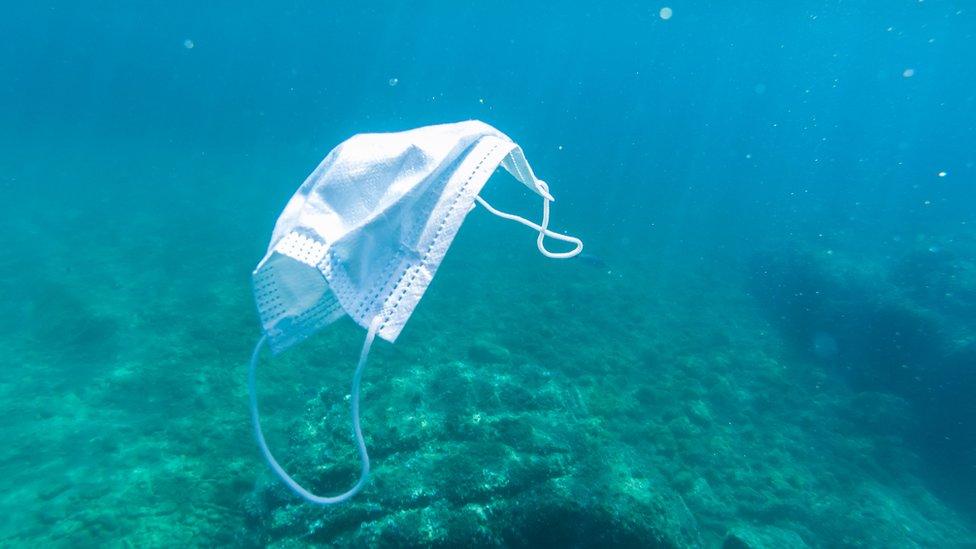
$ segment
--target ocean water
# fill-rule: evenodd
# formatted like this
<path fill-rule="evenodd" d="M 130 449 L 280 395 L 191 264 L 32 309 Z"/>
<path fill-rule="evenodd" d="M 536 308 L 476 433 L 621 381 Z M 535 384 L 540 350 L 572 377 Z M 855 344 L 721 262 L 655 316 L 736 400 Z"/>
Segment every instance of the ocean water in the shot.
<path fill-rule="evenodd" d="M 0 419 L 0 546 L 169 546 L 973 547 L 976 539 L 976 6 L 960 0 L 830 2 L 388 2 L 363 5 L 317 2 L 32 2 L 6 6 L 0 22 Z M 249 275 L 265 251 L 275 219 L 303 179 L 334 146 L 356 133 L 393 131 L 469 119 L 483 119 L 514 138 L 555 195 L 552 228 L 583 238 L 586 256 L 560 262 L 539 256 L 531 231 L 476 210 L 469 215 L 432 284 L 396 344 L 376 341 L 364 379 L 362 421 L 373 468 L 369 484 L 347 504 L 325 508 L 304 504 L 271 475 L 253 440 L 247 406 L 246 361 L 260 332 Z M 360 469 L 350 433 L 347 394 L 364 331 L 346 318 L 285 353 L 262 361 L 260 391 L 266 436 L 284 467 L 316 492 L 337 493 L 354 483 Z M 501 171 L 490 178 L 484 194 L 500 207 L 536 219 L 539 201 Z"/>

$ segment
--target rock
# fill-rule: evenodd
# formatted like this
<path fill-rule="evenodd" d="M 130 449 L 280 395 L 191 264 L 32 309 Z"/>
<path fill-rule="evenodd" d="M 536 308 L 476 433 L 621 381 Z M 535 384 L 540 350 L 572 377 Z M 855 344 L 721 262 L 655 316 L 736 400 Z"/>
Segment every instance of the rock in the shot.
<path fill-rule="evenodd" d="M 697 400 L 690 403 L 689 408 L 689 415 L 692 420 L 701 427 L 705 427 L 712 423 L 713 420 L 712 415 L 707 404 L 701 400 Z"/>
<path fill-rule="evenodd" d="M 799 535 L 792 531 L 772 526 L 756 526 L 740 525 L 729 530 L 722 545 L 723 549 L 796 549 L 807 548 L 808 546 Z"/>
<path fill-rule="evenodd" d="M 976 269 L 971 258 L 976 251 L 976 245 L 954 251 L 910 251 L 903 257 L 843 257 L 800 251 L 778 251 L 756 256 L 753 267 L 751 291 L 773 321 L 792 342 L 796 352 L 818 362 L 857 391 L 893 394 L 907 402 L 923 428 L 908 433 L 903 425 L 899 434 L 934 461 L 933 470 L 949 471 L 955 485 L 975 481 L 971 453 L 976 444 L 976 433 L 971 420 L 976 416 L 976 368 L 976 343 L 971 316 L 976 307 Z M 835 347 L 827 353 L 815 343 L 819 334 L 828 334 Z M 890 432 L 892 427 L 879 426 L 880 430 Z"/>
<path fill-rule="evenodd" d="M 470 359 L 476 362 L 488 364 L 507 363 L 511 360 L 510 352 L 505 348 L 490 342 L 480 341 L 476 341 L 468 348 L 468 355 Z"/>
<path fill-rule="evenodd" d="M 713 516 L 720 516 L 727 512 L 723 507 L 707 480 L 703 476 L 694 480 L 687 495 L 688 501 L 692 508 L 699 512 L 703 512 Z"/>

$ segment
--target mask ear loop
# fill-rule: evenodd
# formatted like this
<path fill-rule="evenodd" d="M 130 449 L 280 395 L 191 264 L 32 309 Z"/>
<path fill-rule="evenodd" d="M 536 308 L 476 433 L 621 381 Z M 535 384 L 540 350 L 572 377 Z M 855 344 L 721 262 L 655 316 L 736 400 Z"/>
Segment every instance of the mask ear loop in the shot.
<path fill-rule="evenodd" d="M 254 349 L 249 367 L 248 384 L 250 400 L 250 410 L 256 439 L 266 461 L 277 476 L 295 493 L 311 503 L 322 505 L 336 504 L 347 500 L 359 492 L 366 483 L 370 468 L 369 460 L 360 425 L 359 405 L 361 380 L 370 350 L 382 318 L 378 315 L 372 322 L 366 336 L 353 379 L 351 391 L 351 414 L 356 442 L 362 466 L 360 477 L 354 486 L 344 493 L 334 496 L 319 496 L 307 490 L 287 474 L 270 452 L 261 428 L 256 393 L 256 367 L 259 359 L 260 351 L 267 339 L 267 335 L 262 335 Z"/>
<path fill-rule="evenodd" d="M 541 254 L 549 258 L 558 259 L 566 259 L 574 257 L 582 251 L 583 245 L 582 241 L 575 237 L 559 234 L 548 229 L 550 210 L 550 203 L 554 200 L 549 193 L 547 184 L 539 179 L 537 187 L 543 195 L 543 213 L 541 226 L 519 216 L 500 211 L 492 206 L 478 194 L 474 199 L 489 212 L 501 218 L 517 222 L 538 231 L 537 246 Z M 551 252 L 545 246 L 544 239 L 547 237 L 574 244 L 575 248 L 566 252 Z"/>

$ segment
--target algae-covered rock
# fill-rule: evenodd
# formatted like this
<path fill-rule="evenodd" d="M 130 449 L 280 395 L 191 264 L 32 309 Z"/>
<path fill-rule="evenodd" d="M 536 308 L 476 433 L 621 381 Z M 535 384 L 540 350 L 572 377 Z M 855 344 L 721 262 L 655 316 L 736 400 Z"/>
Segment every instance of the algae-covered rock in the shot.
<path fill-rule="evenodd" d="M 803 549 L 809 547 L 798 534 L 792 531 L 777 527 L 769 526 L 752 526 L 740 525 L 729 530 L 722 545 L 723 549 Z"/>
<path fill-rule="evenodd" d="M 507 363 L 511 360 L 510 352 L 505 348 L 492 342 L 482 341 L 474 341 L 468 349 L 468 357 L 475 362 L 488 364 Z"/>
<path fill-rule="evenodd" d="M 972 453 L 976 443 L 976 398 L 976 367 L 976 328 L 971 321 L 976 310 L 976 244 L 969 240 L 948 242 L 945 246 L 927 243 L 900 256 L 856 257 L 792 250 L 756 255 L 752 275 L 753 294 L 766 310 L 769 317 L 792 343 L 795 351 L 816 362 L 858 391 L 870 394 L 889 394 L 908 403 L 908 413 L 896 410 L 891 401 L 865 396 L 858 424 L 876 427 L 878 434 L 900 437 L 934 462 L 933 470 L 951 471 L 950 476 L 971 484 L 976 481 L 976 471 L 972 467 Z"/>
<path fill-rule="evenodd" d="M 680 496 L 654 472 L 646 470 L 639 455 L 604 449 L 615 441 L 587 412 L 588 396 L 577 386 L 553 379 L 541 366 L 521 365 L 521 378 L 493 367 L 469 373 L 471 366 L 448 363 L 416 371 L 435 388 L 416 400 L 413 386 L 395 378 L 379 381 L 389 401 L 416 403 L 410 410 L 368 410 L 363 419 L 374 468 L 370 482 L 358 497 L 323 514 L 321 508 L 303 504 L 272 478 L 252 496 L 254 542 L 308 542 L 344 545 L 363 543 L 384 546 L 536 546 L 695 547 L 702 545 L 696 520 Z M 357 463 L 339 402 L 322 415 L 322 397 L 311 399 L 302 425 L 292 431 L 293 452 L 286 467 L 313 489 L 327 490 L 348 485 L 355 479 Z M 526 378 L 539 384 L 533 392 L 524 386 Z M 549 395 L 536 401 L 534 394 Z"/>
<path fill-rule="evenodd" d="M 724 509 L 706 478 L 701 477 L 694 480 L 691 486 L 687 491 L 687 498 L 692 508 L 698 511 L 714 515 L 721 515 Z"/>
<path fill-rule="evenodd" d="M 690 403 L 688 414 L 693 421 L 701 426 L 706 426 L 714 420 L 707 404 L 701 400 L 696 400 Z"/>

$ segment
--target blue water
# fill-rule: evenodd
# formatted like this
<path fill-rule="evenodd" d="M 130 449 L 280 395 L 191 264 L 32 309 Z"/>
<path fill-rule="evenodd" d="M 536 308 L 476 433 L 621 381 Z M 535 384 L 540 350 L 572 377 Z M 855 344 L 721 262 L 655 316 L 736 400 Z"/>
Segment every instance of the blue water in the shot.
<path fill-rule="evenodd" d="M 887 2 L 623 3 L 380 3 L 362 7 L 322 3 L 48 2 L 6 6 L 0 26 L 0 340 L 0 409 L 5 443 L 0 451 L 0 544 L 12 546 L 334 545 L 772 547 L 959 547 L 976 545 L 976 61 L 976 8 L 965 2 L 900 0 Z M 246 361 L 259 332 L 249 275 L 264 252 L 277 214 L 304 178 L 333 147 L 356 133 L 393 131 L 469 119 L 482 119 L 515 139 L 555 196 L 553 227 L 584 239 L 586 257 L 558 262 L 539 257 L 531 232 L 476 210 L 468 217 L 429 290 L 396 344 L 377 342 L 363 384 L 363 425 L 374 466 L 370 484 L 349 503 L 329 510 L 303 504 L 273 478 L 253 442 L 247 411 Z M 363 331 L 346 318 L 261 367 L 265 431 L 282 464 L 317 492 L 338 493 L 359 475 L 345 400 Z M 502 172 L 485 187 L 493 204 L 535 219 L 538 200 Z"/>

